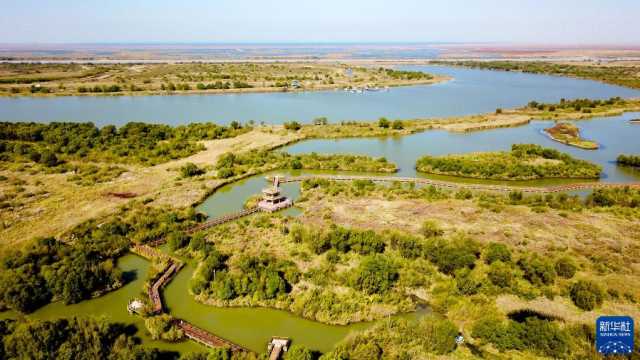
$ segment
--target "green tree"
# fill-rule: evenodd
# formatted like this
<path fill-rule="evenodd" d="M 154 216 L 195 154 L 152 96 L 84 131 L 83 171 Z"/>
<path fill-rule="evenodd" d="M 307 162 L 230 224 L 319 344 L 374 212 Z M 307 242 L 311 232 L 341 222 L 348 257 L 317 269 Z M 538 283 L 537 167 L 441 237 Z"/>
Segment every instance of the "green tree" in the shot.
<path fill-rule="evenodd" d="M 381 128 L 385 128 L 383 129 L 389 128 L 390 124 L 389 120 L 383 117 L 381 117 L 378 121 L 378 126 Z"/>

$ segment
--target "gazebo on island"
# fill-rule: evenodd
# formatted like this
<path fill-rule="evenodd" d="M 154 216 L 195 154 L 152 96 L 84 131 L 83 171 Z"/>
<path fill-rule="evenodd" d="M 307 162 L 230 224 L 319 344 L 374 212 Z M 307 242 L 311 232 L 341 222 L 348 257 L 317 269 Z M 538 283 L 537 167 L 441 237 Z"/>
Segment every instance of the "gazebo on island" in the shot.
<path fill-rule="evenodd" d="M 263 211 L 268 212 L 273 212 L 290 207 L 294 204 L 290 199 L 285 196 L 281 194 L 279 187 L 280 178 L 278 176 L 274 176 L 273 185 L 262 190 L 262 200 L 258 203 L 258 207 Z"/>

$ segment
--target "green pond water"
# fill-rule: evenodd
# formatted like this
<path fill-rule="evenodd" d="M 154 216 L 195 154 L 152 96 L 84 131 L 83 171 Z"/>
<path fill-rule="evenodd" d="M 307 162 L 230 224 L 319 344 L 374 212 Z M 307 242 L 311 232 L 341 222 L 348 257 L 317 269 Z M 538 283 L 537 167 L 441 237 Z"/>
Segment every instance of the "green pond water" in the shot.
<path fill-rule="evenodd" d="M 353 332 L 361 331 L 373 325 L 373 322 L 359 323 L 346 326 L 328 325 L 298 317 L 288 312 L 265 308 L 219 308 L 198 303 L 188 292 L 189 283 L 195 269 L 194 264 L 188 263 L 163 290 L 163 296 L 167 310 L 174 316 L 188 321 L 215 334 L 259 353 L 266 352 L 266 346 L 272 336 L 288 336 L 295 342 L 323 352 L 329 351 L 340 341 Z M 133 254 L 129 254 L 119 258 L 118 265 L 131 279 L 125 286 L 104 296 L 76 304 L 66 305 L 60 302 L 47 305 L 28 315 L 29 318 L 45 320 L 74 316 L 104 317 L 110 321 L 134 325 L 139 329 L 137 334 L 145 346 L 183 353 L 206 350 L 205 346 L 189 341 L 170 343 L 152 340 L 146 332 L 143 319 L 138 316 L 129 314 L 126 308 L 127 304 L 132 298 L 144 298 L 143 286 L 151 264 L 145 259 Z M 426 308 L 413 313 L 400 315 L 393 318 L 417 319 L 428 312 Z M 0 313 L 0 318 L 10 318 L 18 316 L 13 312 Z"/>

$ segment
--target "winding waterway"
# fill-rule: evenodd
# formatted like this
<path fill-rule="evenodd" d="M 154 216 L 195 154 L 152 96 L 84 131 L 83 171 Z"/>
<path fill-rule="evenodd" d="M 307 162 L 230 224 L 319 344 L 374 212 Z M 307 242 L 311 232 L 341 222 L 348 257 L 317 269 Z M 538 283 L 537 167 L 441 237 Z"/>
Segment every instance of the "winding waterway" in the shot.
<path fill-rule="evenodd" d="M 433 85 L 392 88 L 389 92 L 366 92 L 362 94 L 354 94 L 341 91 L 330 91 L 291 93 L 266 93 L 211 95 L 121 96 L 27 98 L 0 98 L 0 121 L 33 121 L 37 122 L 66 121 L 93 122 L 99 126 L 109 124 L 122 125 L 130 121 L 140 121 L 175 125 L 193 122 L 211 121 L 223 124 L 234 120 L 276 123 L 293 120 L 309 123 L 314 117 L 325 116 L 331 121 L 352 120 L 372 120 L 382 116 L 393 118 L 440 117 L 474 114 L 494 111 L 497 107 L 508 108 L 521 106 L 532 100 L 547 102 L 556 102 L 563 98 L 607 98 L 615 96 L 628 97 L 640 97 L 640 91 L 601 83 L 593 81 L 542 75 L 436 66 L 402 66 L 406 69 L 423 71 L 450 76 L 453 80 Z"/>
<path fill-rule="evenodd" d="M 132 120 L 163 122 L 175 124 L 199 120 L 245 120 L 252 119 L 274 122 L 290 119 L 307 120 L 319 115 L 327 115 L 333 119 L 370 119 L 385 115 L 392 117 L 443 116 L 491 111 L 497 107 L 513 107 L 532 100 L 549 101 L 577 97 L 603 98 L 613 96 L 639 96 L 640 92 L 588 81 L 526 74 L 446 68 L 420 67 L 426 71 L 443 73 L 454 76 L 455 80 L 438 85 L 394 89 L 387 93 L 348 94 L 340 92 L 206 96 L 174 96 L 95 98 L 0 99 L 0 120 L 26 120 L 43 121 L 62 120 L 93 121 L 99 124 L 120 123 Z M 587 151 L 554 142 L 540 132 L 552 123 L 548 121 L 535 121 L 526 126 L 461 134 L 442 131 L 431 131 L 398 138 L 377 138 L 304 141 L 282 149 L 291 153 L 347 153 L 383 156 L 400 166 L 399 176 L 421 176 L 413 170 L 416 159 L 425 154 L 437 155 L 475 151 L 508 150 L 513 143 L 534 143 L 553 148 L 602 165 L 604 170 L 601 181 L 626 182 L 640 180 L 640 173 L 617 167 L 614 162 L 619 153 L 639 153 L 640 126 L 627 122 L 640 114 L 627 114 L 613 118 L 578 121 L 584 137 L 595 140 L 603 146 L 599 150 Z M 361 330 L 371 324 L 358 324 L 345 327 L 326 325 L 303 319 L 282 311 L 254 308 L 216 308 L 197 303 L 187 291 L 194 267 L 189 263 L 163 291 L 168 310 L 174 315 L 258 352 L 263 352 L 270 336 L 291 336 L 294 341 L 322 351 L 328 351 L 351 332 Z M 149 269 L 149 262 L 134 255 L 125 255 L 117 263 L 132 279 L 124 287 L 99 298 L 68 306 L 58 303 L 48 305 L 28 316 L 45 319 L 75 315 L 105 316 L 114 321 L 135 324 L 145 345 L 178 351 L 203 350 L 201 346 L 190 342 L 171 344 L 153 341 L 145 335 L 143 320 L 127 313 L 126 304 L 131 298 L 144 296 L 143 284 Z M 199 205 L 198 209 L 213 217 L 239 210 L 248 197 L 259 192 L 266 183 L 262 174 L 225 186 Z M 294 199 L 299 195 L 299 184 L 284 184 L 284 192 Z M 561 182 L 557 180 L 518 183 L 525 185 L 546 185 Z M 0 316 L 15 316 L 10 312 Z M 296 176 L 301 173 L 285 172 Z"/>
<path fill-rule="evenodd" d="M 508 151 L 513 143 L 534 143 L 570 154 L 575 157 L 593 162 L 604 167 L 600 182 L 640 182 L 640 171 L 617 166 L 615 160 L 619 154 L 631 154 L 640 152 L 640 125 L 630 123 L 628 120 L 639 117 L 640 113 L 627 113 L 621 116 L 606 118 L 596 118 L 577 122 L 584 137 L 598 142 L 602 146 L 597 150 L 586 150 L 565 145 L 552 140 L 542 133 L 543 129 L 553 125 L 553 121 L 532 121 L 529 125 L 512 128 L 506 128 L 467 133 L 454 133 L 442 130 L 431 131 L 400 137 L 372 138 L 326 139 L 307 140 L 281 149 L 292 154 L 316 152 L 326 154 L 337 153 L 359 154 L 385 158 L 389 161 L 396 163 L 401 170 L 394 175 L 408 177 L 422 177 L 448 181 L 529 186 L 549 186 L 585 180 L 555 179 L 528 181 L 493 181 L 420 174 L 415 171 L 416 160 L 425 154 L 435 155 L 487 151 Z M 265 185 L 265 174 L 261 174 L 224 186 L 198 206 L 198 210 L 215 217 L 242 209 L 244 203 L 250 195 L 259 193 Z M 289 183 L 283 185 L 283 190 L 290 198 L 297 199 L 299 192 L 299 184 Z M 306 171 L 277 171 L 272 174 L 297 176 L 314 172 Z"/>

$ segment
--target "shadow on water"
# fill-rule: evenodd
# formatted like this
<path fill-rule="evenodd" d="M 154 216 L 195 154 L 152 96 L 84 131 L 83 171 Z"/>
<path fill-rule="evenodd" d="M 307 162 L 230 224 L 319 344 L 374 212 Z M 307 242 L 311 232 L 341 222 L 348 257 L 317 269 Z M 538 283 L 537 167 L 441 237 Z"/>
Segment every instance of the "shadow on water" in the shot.
<path fill-rule="evenodd" d="M 123 271 L 122 275 L 124 284 L 127 284 L 134 281 L 138 278 L 138 271 L 136 270 L 131 270 L 129 271 Z"/>

